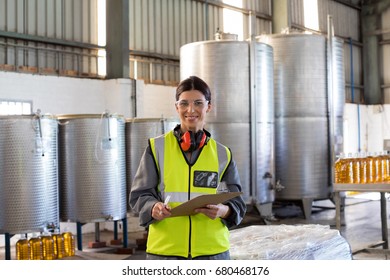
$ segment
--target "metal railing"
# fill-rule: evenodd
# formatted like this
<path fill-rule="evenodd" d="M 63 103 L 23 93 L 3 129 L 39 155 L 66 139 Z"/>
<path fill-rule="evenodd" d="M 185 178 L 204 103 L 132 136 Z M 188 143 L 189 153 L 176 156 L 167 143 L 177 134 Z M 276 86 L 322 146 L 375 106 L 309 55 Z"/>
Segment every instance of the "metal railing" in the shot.
<path fill-rule="evenodd" d="M 68 50 L 74 47 L 64 46 L 58 46 L 66 49 L 61 49 L 46 47 L 40 47 L 26 44 L 35 42 L 23 41 L 24 45 L 11 43 L 6 40 L 4 42 L 0 42 L 0 53 L 2 48 L 4 52 L 2 60 L 0 57 L 0 70 L 20 72 L 24 72 L 42 74 L 49 74 L 63 76 L 88 77 L 91 78 L 105 78 L 98 75 L 98 61 L 100 56 L 98 54 L 99 49 L 89 49 L 77 48 L 77 50 Z M 87 50 L 90 53 L 82 53 Z"/>

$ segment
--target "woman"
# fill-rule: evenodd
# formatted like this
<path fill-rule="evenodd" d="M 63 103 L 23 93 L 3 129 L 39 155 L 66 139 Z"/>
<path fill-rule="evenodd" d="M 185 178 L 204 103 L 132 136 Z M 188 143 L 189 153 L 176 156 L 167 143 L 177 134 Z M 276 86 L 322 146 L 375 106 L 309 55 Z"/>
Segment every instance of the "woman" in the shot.
<path fill-rule="evenodd" d="M 171 131 L 158 137 L 149 139 L 149 144 L 142 157 L 132 185 L 129 200 L 132 209 L 139 214 L 141 226 L 148 227 L 149 231 L 147 245 L 147 259 L 230 259 L 229 248 L 229 229 L 239 225 L 246 211 L 246 205 L 241 196 L 229 200 L 223 204 L 211 205 L 196 209 L 194 215 L 186 216 L 171 217 L 171 209 L 199 195 L 206 194 L 216 194 L 224 185 L 224 191 L 235 192 L 241 192 L 241 184 L 236 164 L 229 149 L 212 138 L 209 132 L 204 129 L 206 115 L 212 109 L 210 88 L 203 80 L 195 76 L 191 76 L 180 83 L 176 90 L 176 99 L 175 106 L 181 122 Z M 163 203 L 169 195 L 170 202 Z"/>

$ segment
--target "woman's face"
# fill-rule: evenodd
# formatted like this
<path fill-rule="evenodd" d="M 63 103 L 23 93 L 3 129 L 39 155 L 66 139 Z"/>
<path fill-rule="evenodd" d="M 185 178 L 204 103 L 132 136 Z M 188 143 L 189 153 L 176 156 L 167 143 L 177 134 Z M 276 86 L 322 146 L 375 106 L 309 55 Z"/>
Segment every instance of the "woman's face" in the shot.
<path fill-rule="evenodd" d="M 175 103 L 176 109 L 179 115 L 181 124 L 181 128 L 182 132 L 190 131 L 196 132 L 203 129 L 205 122 L 206 113 L 207 113 L 211 110 L 211 106 L 204 96 L 200 91 L 196 90 L 191 90 L 189 91 L 185 91 L 180 94 L 179 100 Z"/>

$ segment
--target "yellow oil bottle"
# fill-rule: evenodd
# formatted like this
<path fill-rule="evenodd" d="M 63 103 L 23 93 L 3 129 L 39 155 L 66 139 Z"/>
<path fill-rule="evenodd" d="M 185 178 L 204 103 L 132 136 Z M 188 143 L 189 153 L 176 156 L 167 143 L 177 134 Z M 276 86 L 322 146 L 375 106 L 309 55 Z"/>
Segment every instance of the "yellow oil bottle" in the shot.
<path fill-rule="evenodd" d="M 62 234 L 64 238 L 64 245 L 65 255 L 68 256 L 74 256 L 75 254 L 75 238 L 73 234 L 71 232 L 67 231 L 65 232 L 62 233 Z"/>
<path fill-rule="evenodd" d="M 51 260 L 55 259 L 54 248 L 54 240 L 50 233 L 46 231 L 41 235 L 42 247 L 42 256 L 44 260 Z"/>
<path fill-rule="evenodd" d="M 342 152 L 338 157 L 334 165 L 335 177 L 335 183 L 343 183 L 345 180 L 345 169 L 343 165 L 346 163 L 345 156 Z"/>
<path fill-rule="evenodd" d="M 64 238 L 62 234 L 61 233 L 60 234 L 58 229 L 56 229 L 52 235 L 54 242 L 54 254 L 56 259 L 61 259 L 65 257 L 65 251 L 64 246 L 65 246 L 64 242 Z"/>
<path fill-rule="evenodd" d="M 375 172 L 374 182 L 376 183 L 378 183 L 382 182 L 382 162 L 381 153 L 376 153 L 374 157 L 374 162 L 376 174 Z"/>
<path fill-rule="evenodd" d="M 28 240 L 30 247 L 30 260 L 42 260 L 43 258 L 42 245 L 42 241 L 39 236 L 35 233 L 34 233 L 32 237 Z"/>
<path fill-rule="evenodd" d="M 352 175 L 352 182 L 355 184 L 359 184 L 360 182 L 360 165 L 361 163 L 360 158 L 358 152 L 357 154 L 356 152 L 355 157 L 352 158 L 352 170 L 353 168 Z"/>
<path fill-rule="evenodd" d="M 20 237 L 20 238 L 16 243 L 16 259 L 19 260 L 29 260 L 30 258 L 30 246 L 25 234 L 21 234 Z"/>
<path fill-rule="evenodd" d="M 367 183 L 374 183 L 376 178 L 376 167 L 374 159 L 374 157 L 373 153 L 369 152 L 368 157 L 368 169 L 369 169 L 367 173 L 368 174 Z"/>
<path fill-rule="evenodd" d="M 369 171 L 368 165 L 369 167 L 369 162 L 367 157 L 367 153 L 365 152 L 361 152 L 360 155 L 360 173 L 359 171 L 360 179 L 360 183 L 362 184 L 366 184 L 368 181 L 369 175 L 368 171 Z"/>
<path fill-rule="evenodd" d="M 389 161 L 387 153 L 387 151 L 383 151 L 380 156 L 381 164 L 381 182 L 387 182 L 389 175 L 389 167 L 388 163 Z"/>
<path fill-rule="evenodd" d="M 349 153 L 347 159 L 346 157 L 346 162 L 345 164 L 346 168 L 345 172 L 346 172 L 345 182 L 344 183 L 352 184 L 354 179 L 354 174 L 352 153 Z"/>

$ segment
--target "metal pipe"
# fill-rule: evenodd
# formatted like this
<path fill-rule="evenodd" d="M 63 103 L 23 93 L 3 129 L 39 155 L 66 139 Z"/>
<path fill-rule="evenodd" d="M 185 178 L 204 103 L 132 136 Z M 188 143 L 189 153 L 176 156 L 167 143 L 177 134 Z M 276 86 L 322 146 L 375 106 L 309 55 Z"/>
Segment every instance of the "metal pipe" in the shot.
<path fill-rule="evenodd" d="M 257 176 L 257 145 L 256 120 L 257 120 L 256 113 L 256 85 L 255 81 L 256 61 L 256 53 L 255 49 L 256 45 L 255 38 L 255 23 L 254 14 L 250 12 L 249 21 L 250 32 L 249 45 L 249 50 L 250 72 L 250 86 L 249 90 L 250 98 L 250 140 L 251 160 L 250 158 L 251 164 L 250 174 L 251 182 L 251 186 L 250 190 L 252 193 L 252 195 L 256 194 Z"/>
<path fill-rule="evenodd" d="M 334 154 L 335 150 L 334 146 L 335 138 L 334 140 L 335 135 L 334 130 L 334 119 L 333 104 L 334 98 L 333 93 L 334 95 L 333 84 L 333 38 L 334 34 L 333 25 L 333 20 L 331 15 L 328 15 L 327 29 L 328 31 L 328 89 L 328 101 L 329 123 L 329 129 L 328 127 L 330 150 L 330 184 L 333 188 L 334 179 L 335 177 L 334 170 L 335 156 Z"/>

